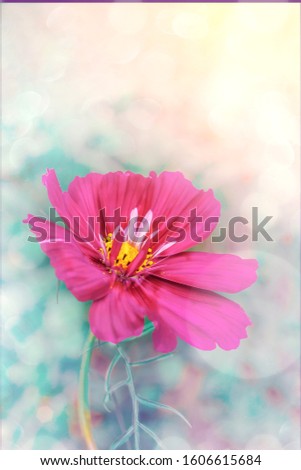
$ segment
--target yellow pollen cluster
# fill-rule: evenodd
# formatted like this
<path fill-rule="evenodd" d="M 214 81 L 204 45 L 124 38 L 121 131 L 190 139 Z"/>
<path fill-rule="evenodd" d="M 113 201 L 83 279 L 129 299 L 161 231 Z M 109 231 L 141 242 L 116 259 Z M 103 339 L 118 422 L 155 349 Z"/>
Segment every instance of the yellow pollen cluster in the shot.
<path fill-rule="evenodd" d="M 114 266 L 119 267 L 126 269 L 129 265 L 136 257 L 139 253 L 138 249 L 130 243 L 126 241 L 122 243 L 121 247 L 117 256 L 114 262 Z M 145 259 L 136 271 L 139 272 L 146 268 L 151 266 L 154 262 L 151 260 L 152 254 L 152 250 L 153 249 L 149 248 Z M 113 242 L 112 237 L 112 233 L 109 233 L 104 241 L 106 250 L 109 257 L 111 252 Z M 103 252 L 103 248 L 100 248 L 99 252 Z"/>
<path fill-rule="evenodd" d="M 121 246 L 120 250 L 116 259 L 114 262 L 114 266 L 120 266 L 124 268 L 127 268 L 131 262 L 135 259 L 139 252 L 139 250 L 128 242 L 124 242 Z"/>
<path fill-rule="evenodd" d="M 112 233 L 109 233 L 106 237 L 104 241 L 105 241 L 106 250 L 108 254 L 109 256 L 112 248 L 113 241 L 112 240 Z M 103 253 L 103 249 L 101 247 L 99 251 Z"/>
<path fill-rule="evenodd" d="M 151 260 L 152 254 L 152 249 L 150 248 L 148 249 L 148 253 L 146 257 L 146 258 L 139 268 L 138 268 L 136 272 L 139 272 L 144 269 L 153 265 L 153 261 Z"/>

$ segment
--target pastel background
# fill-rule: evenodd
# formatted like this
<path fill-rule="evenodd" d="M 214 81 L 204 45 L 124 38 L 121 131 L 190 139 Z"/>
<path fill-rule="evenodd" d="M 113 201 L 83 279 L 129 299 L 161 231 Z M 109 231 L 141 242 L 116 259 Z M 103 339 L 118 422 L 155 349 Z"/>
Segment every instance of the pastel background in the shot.
<path fill-rule="evenodd" d="M 299 270 L 300 40 L 299 5 L 277 4 L 118 4 L 12 4 L 3 6 L 3 142 L 4 233 L 2 246 L 4 263 L 3 303 L 3 447 L 9 449 L 77 449 L 86 448 L 79 429 L 76 405 L 79 369 L 84 341 L 88 331 L 87 318 L 88 305 L 77 302 L 62 285 L 56 302 L 57 281 L 48 260 L 36 244 L 27 242 L 28 230 L 20 221 L 29 213 L 46 214 L 49 205 L 41 177 L 47 167 L 55 168 L 64 187 L 77 175 L 127 169 L 145 174 L 152 170 L 180 170 L 199 187 L 213 188 L 223 207 L 221 225 L 226 227 L 230 218 L 237 215 L 251 219 L 251 207 L 259 207 L 259 220 L 269 215 L 274 217 L 266 227 L 274 241 L 268 242 L 260 234 L 258 241 L 251 241 L 251 223 L 241 229 L 250 236 L 245 243 L 222 242 L 206 246 L 207 250 L 234 253 L 257 258 L 260 264 L 259 281 L 247 291 L 236 295 L 235 300 L 243 305 L 254 323 L 247 338 L 236 351 L 202 352 L 181 343 L 174 357 L 145 372 L 137 370 L 136 382 L 143 385 L 143 395 L 176 407 L 193 423 L 192 431 L 167 412 L 143 416 L 168 448 L 193 449 L 291 449 L 300 447 L 299 392 L 300 323 L 299 316 Z M 92 374 L 95 429 L 99 447 L 108 445 L 106 436 L 116 437 L 116 423 L 101 408 L 102 383 L 96 367 Z M 153 442 L 144 442 L 145 448 L 152 448 Z"/>

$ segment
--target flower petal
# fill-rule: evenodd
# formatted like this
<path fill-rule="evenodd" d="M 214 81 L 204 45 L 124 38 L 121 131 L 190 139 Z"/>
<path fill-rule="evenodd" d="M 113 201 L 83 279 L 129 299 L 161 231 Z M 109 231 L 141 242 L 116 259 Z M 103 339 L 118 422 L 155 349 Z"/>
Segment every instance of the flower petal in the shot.
<path fill-rule="evenodd" d="M 111 279 L 111 276 L 103 269 L 101 264 L 95 265 L 82 253 L 72 235 L 69 231 L 64 228 L 46 220 L 46 219 L 29 215 L 25 221 L 31 225 L 31 230 L 36 236 L 44 253 L 50 258 L 50 264 L 54 267 L 56 275 L 60 280 L 64 281 L 67 287 L 78 300 L 83 301 L 100 299 L 109 291 Z"/>
<path fill-rule="evenodd" d="M 79 206 L 86 215 L 95 216 L 100 216 L 100 220 L 102 224 L 101 233 L 104 234 L 112 233 L 120 225 L 124 230 L 129 222 L 131 211 L 141 205 L 141 198 L 148 183 L 148 179 L 141 175 L 128 172 L 111 172 L 103 175 L 95 173 L 91 173 L 83 177 L 76 177 L 68 187 L 68 207 L 70 202 L 70 198 Z M 102 211 L 103 209 L 107 220 L 104 220 Z M 123 218 L 119 221 L 118 214 Z M 143 217 L 144 213 L 138 212 Z"/>
<path fill-rule="evenodd" d="M 96 337 L 103 341 L 111 342 L 115 344 L 127 338 L 140 335 L 144 328 L 144 320 L 146 307 L 135 294 L 135 287 L 132 285 L 126 285 L 116 282 L 107 296 L 100 300 L 92 303 L 89 313 L 89 319 L 91 330 Z"/>
<path fill-rule="evenodd" d="M 163 259 L 149 269 L 149 273 L 158 277 L 171 281 L 197 288 L 208 290 L 215 290 L 221 292 L 236 293 L 248 287 L 255 282 L 257 277 L 256 270 L 258 267 L 258 262 L 254 259 L 243 259 L 238 256 L 227 254 L 220 254 L 200 252 L 189 252 L 187 253 L 182 253 Z"/>
<path fill-rule="evenodd" d="M 60 216 L 66 218 L 66 224 L 69 225 L 69 212 L 66 206 L 65 201 L 64 194 L 61 188 L 54 169 L 47 169 L 46 174 L 42 176 L 42 182 L 46 187 L 48 195 L 50 202 Z"/>
<path fill-rule="evenodd" d="M 98 256 L 97 252 L 100 246 L 99 235 L 95 235 L 101 233 L 100 228 L 100 222 L 97 217 L 97 213 L 93 213 L 93 206 L 90 207 L 92 199 L 89 191 L 83 191 L 83 188 L 78 188 L 77 197 L 76 201 L 70 197 L 69 192 L 63 192 L 59 183 L 54 169 L 47 169 L 46 174 L 42 176 L 42 181 L 47 189 L 49 200 L 66 225 L 75 236 L 81 250 L 85 254 L 89 256 Z M 88 198 L 89 203 L 86 202 Z"/>
<path fill-rule="evenodd" d="M 48 170 L 42 179 L 48 190 L 49 199 L 61 217 L 66 217 L 69 221 L 70 229 L 76 234 L 86 239 L 89 235 L 90 246 L 85 248 L 97 250 L 99 246 L 98 234 L 106 235 L 113 232 L 119 225 L 124 231 L 128 227 L 130 217 L 133 213 L 151 220 L 152 244 L 153 253 L 157 250 L 157 256 L 164 256 L 178 253 L 206 239 L 214 229 L 218 221 L 220 210 L 220 203 L 215 199 L 212 190 L 205 191 L 197 189 L 179 172 L 163 172 L 158 175 L 152 171 L 148 177 L 128 172 L 120 172 L 104 174 L 91 173 L 83 177 L 76 177 L 69 186 L 67 192 L 62 192 L 54 170 Z M 90 234 L 97 234 L 91 242 Z M 76 218 L 80 223 L 79 228 L 75 223 Z M 144 235 L 140 230 L 141 242 Z M 163 244 L 166 249 L 159 251 Z M 151 218 L 146 217 L 151 213 Z"/>
<path fill-rule="evenodd" d="M 154 321 L 155 325 L 155 329 L 152 336 L 154 346 L 155 350 L 163 353 L 167 353 L 174 350 L 177 346 L 177 337 L 173 330 L 161 320 L 158 322 Z"/>
<path fill-rule="evenodd" d="M 169 243 L 176 240 L 176 243 L 172 245 L 160 255 L 167 256 L 178 253 L 187 249 L 206 239 L 210 235 L 217 225 L 220 214 L 220 203 L 215 198 L 212 190 L 205 191 L 195 188 L 190 181 L 185 178 L 180 172 L 164 172 L 158 175 L 151 171 L 152 184 L 149 189 L 149 195 L 148 204 L 152 208 L 154 217 L 153 224 L 154 229 L 154 221 L 156 217 L 164 216 L 166 221 L 159 228 L 159 242 L 156 248 L 158 248 L 164 243 Z M 183 222 L 180 221 L 179 217 L 183 218 Z"/>
<path fill-rule="evenodd" d="M 156 308 L 153 312 L 153 316 L 159 324 L 162 321 L 172 329 L 176 335 L 191 345 L 204 350 L 212 350 L 218 345 L 223 349 L 228 350 L 237 348 L 241 339 L 246 337 L 246 327 L 250 325 L 250 321 L 242 308 L 236 303 L 217 294 L 208 291 L 192 288 L 153 277 L 149 276 L 141 286 L 146 300 L 149 298 L 156 299 Z M 161 337 L 161 342 L 165 339 Z"/>

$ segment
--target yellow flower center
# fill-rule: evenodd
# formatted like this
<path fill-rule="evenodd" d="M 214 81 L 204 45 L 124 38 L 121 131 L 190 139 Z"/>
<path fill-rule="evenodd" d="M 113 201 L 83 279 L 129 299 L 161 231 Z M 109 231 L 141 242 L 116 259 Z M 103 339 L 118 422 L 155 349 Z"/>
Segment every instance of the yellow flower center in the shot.
<path fill-rule="evenodd" d="M 114 266 L 119 267 L 126 269 L 132 261 L 136 258 L 139 253 L 139 251 L 136 246 L 127 241 L 122 243 L 121 247 L 117 256 L 114 262 Z M 151 260 L 152 254 L 152 250 L 153 249 L 149 248 L 145 259 L 141 265 L 137 268 L 136 272 L 140 272 L 144 269 L 153 265 L 153 261 Z M 109 233 L 105 240 L 105 245 L 108 255 L 110 255 L 112 248 L 113 241 L 112 238 L 112 233 Z M 101 253 L 103 251 L 100 247 Z"/>
<path fill-rule="evenodd" d="M 135 259 L 139 252 L 139 250 L 128 242 L 124 242 L 121 246 L 120 250 L 114 262 L 114 266 L 120 266 L 124 268 L 128 268 L 126 267 Z"/>

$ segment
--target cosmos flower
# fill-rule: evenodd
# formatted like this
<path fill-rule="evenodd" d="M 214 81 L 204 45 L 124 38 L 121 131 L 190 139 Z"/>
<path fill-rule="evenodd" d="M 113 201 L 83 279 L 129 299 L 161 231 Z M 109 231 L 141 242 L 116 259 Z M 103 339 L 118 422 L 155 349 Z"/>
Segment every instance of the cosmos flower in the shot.
<path fill-rule="evenodd" d="M 67 287 L 79 301 L 93 300 L 89 312 L 90 327 L 94 335 L 101 340 L 117 343 L 142 333 L 146 316 L 154 325 L 153 340 L 155 349 L 162 352 L 169 352 L 177 346 L 177 337 L 200 349 L 211 350 L 218 346 L 226 350 L 236 348 L 242 338 L 246 338 L 246 328 L 251 322 L 243 309 L 236 303 L 215 292 L 234 293 L 246 288 L 256 280 L 257 260 L 246 260 L 234 255 L 184 251 L 197 244 L 197 240 L 205 240 L 215 228 L 220 212 L 220 203 L 215 199 L 212 190 L 205 191 L 196 189 L 180 172 L 164 172 L 158 175 L 152 171 L 148 177 L 128 172 L 120 172 L 104 174 L 91 173 L 84 177 L 75 177 L 65 193 L 61 189 L 55 172 L 52 168 L 44 175 L 42 180 L 47 189 L 50 202 L 65 223 L 64 227 L 42 217 L 29 216 L 23 221 L 29 224 L 42 249 L 49 258 L 58 279 L 64 281 Z"/>

